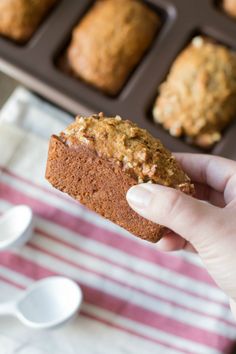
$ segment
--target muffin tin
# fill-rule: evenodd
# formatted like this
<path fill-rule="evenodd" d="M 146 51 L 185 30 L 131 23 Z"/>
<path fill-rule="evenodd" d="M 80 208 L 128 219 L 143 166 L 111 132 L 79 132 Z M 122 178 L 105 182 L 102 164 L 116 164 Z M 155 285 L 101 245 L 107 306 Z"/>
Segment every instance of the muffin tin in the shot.
<path fill-rule="evenodd" d="M 193 36 L 200 33 L 208 36 L 231 48 L 236 50 L 236 21 L 223 13 L 213 0 L 151 0 L 145 1 L 159 13 L 162 19 L 162 25 L 151 47 L 135 70 L 131 74 L 129 79 L 119 95 L 113 98 L 106 95 L 94 88 L 60 70 L 57 63 L 70 40 L 73 27 L 78 23 L 93 2 L 88 0 L 61 0 L 45 20 L 29 42 L 24 46 L 19 46 L 8 40 L 0 37 L 0 69 L 11 76 L 22 82 L 41 95 L 47 98 L 66 110 L 74 114 L 88 114 L 101 111 L 109 115 L 119 114 L 123 117 L 129 118 L 148 130 L 155 136 L 160 138 L 166 146 L 173 151 L 202 152 L 199 148 L 188 145 L 180 139 L 172 137 L 160 126 L 153 122 L 151 111 L 154 100 L 157 95 L 159 85 L 163 82 L 171 65 L 180 51 L 187 45 Z M 236 148 L 234 142 L 236 134 L 236 119 L 224 132 L 222 140 L 212 149 L 211 153 L 231 158 L 236 160 Z"/>

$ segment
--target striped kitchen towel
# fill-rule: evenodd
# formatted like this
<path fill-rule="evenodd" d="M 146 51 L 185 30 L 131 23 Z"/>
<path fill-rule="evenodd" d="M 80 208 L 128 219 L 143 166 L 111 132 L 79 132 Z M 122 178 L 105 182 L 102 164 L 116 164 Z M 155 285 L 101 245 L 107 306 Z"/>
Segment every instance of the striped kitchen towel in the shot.
<path fill-rule="evenodd" d="M 164 254 L 156 250 L 155 245 L 137 239 L 115 225 L 105 220 L 51 187 L 44 178 L 49 136 L 63 129 L 71 119 L 71 117 L 33 95 L 23 88 L 18 88 L 1 111 L 0 118 L 0 213 L 14 205 L 23 203 L 30 206 L 34 212 L 36 225 L 34 235 L 28 244 L 16 252 L 4 252 L 0 254 L 0 301 L 6 301 L 34 281 L 51 275 L 60 274 L 73 278 L 83 287 L 84 299 L 80 316 L 72 323 L 56 331 L 44 332 L 31 331 L 12 319 L 0 319 L 0 354 L 12 354 L 20 347 L 19 353 L 44 353 L 119 354 L 128 353 L 132 354 L 181 353 L 208 354 L 227 353 L 236 337 L 236 324 L 231 315 L 225 295 L 219 290 L 205 270 L 197 256 L 185 253 Z"/>

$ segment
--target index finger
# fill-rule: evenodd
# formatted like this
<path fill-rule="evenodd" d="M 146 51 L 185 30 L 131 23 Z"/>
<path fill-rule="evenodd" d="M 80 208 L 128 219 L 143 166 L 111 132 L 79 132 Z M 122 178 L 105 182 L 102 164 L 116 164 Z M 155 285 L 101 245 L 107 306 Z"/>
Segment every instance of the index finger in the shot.
<path fill-rule="evenodd" d="M 235 185 L 236 183 L 236 162 L 225 158 L 211 155 L 200 154 L 180 153 L 175 154 L 177 160 L 179 161 L 183 169 L 189 176 L 194 182 L 202 183 L 208 185 L 217 191 L 222 193 L 230 186 L 230 182 L 235 176 Z"/>

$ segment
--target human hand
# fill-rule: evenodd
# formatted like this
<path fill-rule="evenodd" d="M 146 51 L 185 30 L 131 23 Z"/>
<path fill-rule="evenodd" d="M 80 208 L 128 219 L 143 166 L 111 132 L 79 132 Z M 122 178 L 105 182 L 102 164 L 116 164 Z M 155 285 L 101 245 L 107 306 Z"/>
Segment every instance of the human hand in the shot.
<path fill-rule="evenodd" d="M 222 158 L 208 155 L 190 154 L 176 154 L 176 158 L 194 183 L 196 188 L 196 198 L 194 198 L 174 189 L 154 184 L 141 184 L 131 187 L 127 194 L 127 200 L 130 206 L 138 213 L 144 217 L 152 221 L 165 226 L 173 231 L 167 233 L 157 244 L 159 249 L 165 251 L 169 251 L 182 249 L 196 251 L 202 259 L 207 269 L 216 282 L 230 298 L 230 303 L 232 311 L 236 317 L 236 162 Z"/>

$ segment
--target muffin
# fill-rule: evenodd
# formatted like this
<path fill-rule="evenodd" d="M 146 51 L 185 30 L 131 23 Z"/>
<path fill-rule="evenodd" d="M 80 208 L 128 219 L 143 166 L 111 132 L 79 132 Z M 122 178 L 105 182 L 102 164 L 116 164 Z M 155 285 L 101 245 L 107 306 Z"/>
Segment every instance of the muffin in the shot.
<path fill-rule="evenodd" d="M 66 60 L 71 69 L 74 74 L 95 87 L 110 95 L 116 95 L 121 89 L 131 72 L 135 67 L 151 44 L 153 40 L 160 22 L 159 18 L 156 13 L 143 3 L 137 0 L 98 0 L 74 29 L 72 39 L 66 54 Z"/>
<path fill-rule="evenodd" d="M 198 36 L 193 39 L 186 49 L 181 52 L 173 64 L 165 82 L 160 86 L 159 93 L 154 105 L 153 112 L 154 120 L 168 130 L 171 135 L 175 137 L 179 137 L 184 136 L 188 142 L 195 144 L 203 148 L 209 148 L 221 139 L 221 132 L 236 115 L 236 55 L 229 49 L 206 38 Z"/>
<path fill-rule="evenodd" d="M 236 0 L 223 0 L 222 5 L 223 8 L 225 12 L 231 16 L 236 18 Z"/>
<path fill-rule="evenodd" d="M 101 114 L 88 117 L 79 117 L 63 132 L 58 136 L 52 136 L 50 141 L 46 173 L 46 178 L 56 188 L 66 193 L 92 210 L 119 225 L 140 238 L 156 243 L 162 236 L 165 231 L 164 227 L 147 220 L 137 214 L 130 208 L 126 200 L 126 193 L 131 186 L 140 183 L 156 183 L 175 188 L 189 194 L 193 194 L 194 188 L 189 179 L 175 159 L 159 140 L 150 135 L 146 130 L 140 128 L 135 124 L 127 120 L 122 120 L 119 116 L 113 117 L 105 117 Z"/>
<path fill-rule="evenodd" d="M 5 36 L 18 42 L 25 42 L 30 39 L 30 38 L 37 28 L 43 18 L 57 0 L 0 0 L 0 34 Z"/>

